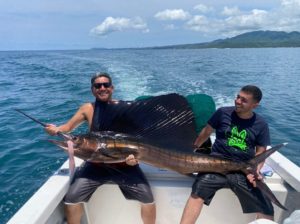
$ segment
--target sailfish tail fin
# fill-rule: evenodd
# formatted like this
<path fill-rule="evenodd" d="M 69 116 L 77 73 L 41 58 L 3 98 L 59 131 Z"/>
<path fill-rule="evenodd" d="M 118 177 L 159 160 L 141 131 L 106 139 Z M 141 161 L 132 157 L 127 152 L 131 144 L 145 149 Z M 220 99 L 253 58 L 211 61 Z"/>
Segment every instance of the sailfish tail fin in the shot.
<path fill-rule="evenodd" d="M 264 195 L 268 197 L 272 203 L 273 202 L 275 204 L 279 207 L 285 210 L 289 210 L 283 205 L 282 205 L 267 185 L 266 183 L 265 183 L 261 180 L 257 181 L 256 180 L 257 187 L 262 191 Z"/>
<path fill-rule="evenodd" d="M 244 172 L 247 174 L 251 173 L 252 174 L 257 177 L 257 173 L 256 172 L 258 164 L 262 162 L 272 154 L 278 150 L 282 147 L 288 144 L 289 143 L 284 143 L 276 145 L 268 150 L 265 151 L 249 161 L 246 169 Z M 264 195 L 270 199 L 270 201 L 277 205 L 279 207 L 285 210 L 287 210 L 287 208 L 279 202 L 279 201 L 273 193 L 266 184 L 261 180 L 256 180 L 256 184 L 259 189 L 261 190 Z"/>
<path fill-rule="evenodd" d="M 282 147 L 288 144 L 289 143 L 283 143 L 276 145 L 262 153 L 258 155 L 254 158 L 249 161 L 249 162 L 252 166 L 256 166 L 260 163 L 262 162 L 272 154 L 277 151 Z"/>

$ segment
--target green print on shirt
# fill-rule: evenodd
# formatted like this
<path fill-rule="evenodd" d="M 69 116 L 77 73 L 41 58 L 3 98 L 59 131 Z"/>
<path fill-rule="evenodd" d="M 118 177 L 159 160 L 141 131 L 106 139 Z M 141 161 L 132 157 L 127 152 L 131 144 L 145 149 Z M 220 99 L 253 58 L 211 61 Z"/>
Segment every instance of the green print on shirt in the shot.
<path fill-rule="evenodd" d="M 246 151 L 247 147 L 246 141 L 245 141 L 247 134 L 246 130 L 241 130 L 243 131 L 239 132 L 237 126 L 234 126 L 231 131 L 231 135 L 228 139 L 228 145 L 233 147 L 237 147 L 241 149 L 242 151 Z"/>

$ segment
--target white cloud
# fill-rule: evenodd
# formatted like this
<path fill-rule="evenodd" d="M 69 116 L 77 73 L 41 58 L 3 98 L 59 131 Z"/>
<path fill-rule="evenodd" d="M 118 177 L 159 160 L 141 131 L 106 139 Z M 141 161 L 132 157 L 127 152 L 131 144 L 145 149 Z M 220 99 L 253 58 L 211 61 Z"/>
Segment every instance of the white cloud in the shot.
<path fill-rule="evenodd" d="M 90 33 L 101 36 L 104 36 L 110 33 L 119 31 L 132 30 L 140 30 L 144 32 L 149 32 L 149 28 L 148 30 L 147 25 L 140 17 L 132 18 L 134 19 L 120 17 L 116 18 L 111 17 L 107 17 L 101 24 L 91 29 Z"/>
<path fill-rule="evenodd" d="M 256 30 L 263 29 L 268 23 L 268 18 L 269 16 L 267 11 L 255 9 L 248 14 L 245 14 L 236 16 L 228 17 L 224 22 L 224 26 L 225 26 L 227 30 L 238 30 L 243 31 Z"/>
<path fill-rule="evenodd" d="M 190 20 L 186 23 L 186 28 L 194 31 L 201 32 L 208 34 L 214 33 L 218 33 L 220 29 L 220 21 L 216 20 L 209 19 L 208 17 L 201 15 L 196 15 Z"/>
<path fill-rule="evenodd" d="M 282 0 L 281 3 L 282 9 L 281 7 L 280 13 L 290 18 L 295 17 L 300 17 L 300 0 Z"/>
<path fill-rule="evenodd" d="M 270 16 L 273 21 L 273 30 L 284 31 L 295 31 L 295 30 L 299 31 L 300 29 L 300 0 L 282 0 L 281 3 L 281 8 L 277 10 L 273 13 Z"/>
<path fill-rule="evenodd" d="M 266 11 L 260 10 L 252 10 L 249 14 L 245 14 L 236 16 L 231 16 L 224 19 L 219 19 L 202 16 L 195 16 L 190 20 L 186 24 L 186 28 L 194 31 L 201 32 L 208 35 L 213 34 L 221 35 L 226 37 L 235 35 L 250 31 L 256 30 L 263 29 L 263 27 L 267 25 L 267 21 L 266 17 L 268 16 Z"/>
<path fill-rule="evenodd" d="M 194 9 L 199 11 L 204 14 L 210 12 L 214 10 L 213 7 L 207 6 L 203 4 L 199 4 L 195 6 Z"/>
<path fill-rule="evenodd" d="M 225 16 L 232 16 L 241 14 L 241 12 L 237 6 L 233 7 L 230 8 L 230 7 L 225 6 L 221 14 Z"/>
<path fill-rule="evenodd" d="M 300 6 L 300 0 L 282 0 L 281 3 L 282 6 L 287 7 L 291 7 L 295 8 L 293 7 L 299 8 Z"/>
<path fill-rule="evenodd" d="M 204 16 L 200 15 L 196 15 L 198 16 L 195 16 L 190 20 L 186 23 L 187 27 L 191 29 L 191 30 L 198 31 L 203 31 L 207 29 L 205 27 L 209 24 L 209 20 Z"/>
<path fill-rule="evenodd" d="M 175 9 L 169 10 L 171 9 L 167 9 L 163 11 L 161 11 L 159 12 L 154 15 L 155 18 L 161 20 L 185 20 L 189 18 L 190 16 L 191 15 L 187 12 L 181 9 Z"/>
<path fill-rule="evenodd" d="M 225 6 L 222 11 L 219 12 L 220 18 L 213 15 L 207 17 L 202 15 L 195 15 L 189 20 L 185 23 L 185 28 L 208 35 L 213 34 L 224 36 L 226 37 L 257 30 L 266 30 L 289 31 L 300 30 L 300 0 L 281 0 L 281 7 L 277 8 L 273 8 L 269 10 L 255 9 L 248 11 L 242 11 L 236 6 L 231 7 Z"/>

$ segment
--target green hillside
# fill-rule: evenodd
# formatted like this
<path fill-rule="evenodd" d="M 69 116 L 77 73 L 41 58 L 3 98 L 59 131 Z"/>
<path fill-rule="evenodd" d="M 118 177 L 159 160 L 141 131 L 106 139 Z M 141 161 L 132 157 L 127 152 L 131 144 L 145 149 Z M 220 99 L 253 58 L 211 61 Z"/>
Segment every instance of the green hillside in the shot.
<path fill-rule="evenodd" d="M 211 42 L 191 44 L 175 45 L 166 46 L 158 47 L 153 48 L 166 49 L 189 49 L 210 48 L 264 48 L 273 47 L 271 48 L 278 47 L 300 47 L 300 32 L 295 31 L 289 33 L 285 32 L 273 31 L 253 31 L 236 36 L 231 38 L 216 40 Z"/>

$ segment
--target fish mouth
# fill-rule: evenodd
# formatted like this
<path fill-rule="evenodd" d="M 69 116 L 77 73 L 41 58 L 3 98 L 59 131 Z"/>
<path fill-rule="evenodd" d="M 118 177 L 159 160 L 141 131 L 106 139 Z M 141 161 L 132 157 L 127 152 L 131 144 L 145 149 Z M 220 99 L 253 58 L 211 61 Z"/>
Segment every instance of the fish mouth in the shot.
<path fill-rule="evenodd" d="M 68 146 L 67 141 L 61 141 L 50 139 L 46 140 L 49 141 L 49 142 L 58 146 L 66 151 L 68 151 Z M 77 150 L 75 146 L 74 149 L 75 150 Z"/>
<path fill-rule="evenodd" d="M 69 141 L 67 140 L 71 140 L 71 141 L 75 139 L 73 138 L 77 138 L 76 137 L 70 134 L 67 134 L 62 132 L 58 132 L 57 134 L 62 137 L 66 140 Z"/>
<path fill-rule="evenodd" d="M 50 139 L 48 139 L 48 141 L 58 146 L 66 151 L 68 151 L 68 149 L 69 147 L 67 142 L 70 141 L 72 141 L 74 145 L 73 146 L 74 150 L 78 149 L 75 146 L 74 142 L 77 138 L 77 137 L 73 135 L 68 133 L 59 132 L 56 134 L 64 139 L 65 140 L 61 141 Z"/>

